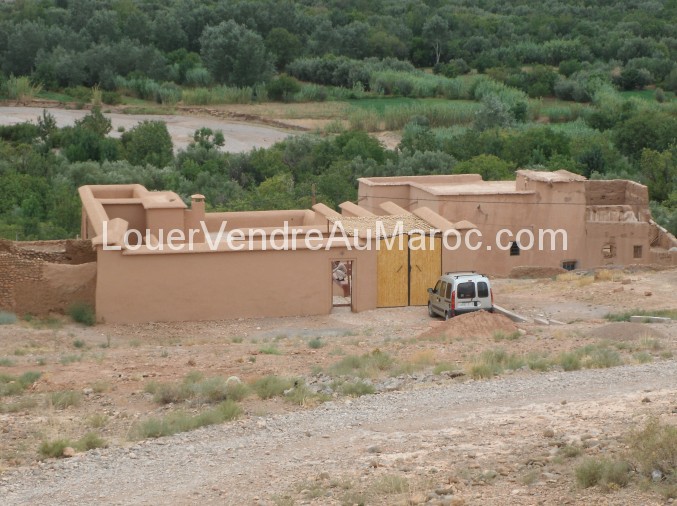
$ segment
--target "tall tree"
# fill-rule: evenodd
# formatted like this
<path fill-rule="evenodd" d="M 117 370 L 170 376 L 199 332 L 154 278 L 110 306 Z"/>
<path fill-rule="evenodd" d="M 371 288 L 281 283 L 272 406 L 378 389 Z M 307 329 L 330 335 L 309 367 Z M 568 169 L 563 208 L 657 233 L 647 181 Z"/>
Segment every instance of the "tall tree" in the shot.
<path fill-rule="evenodd" d="M 267 52 L 262 38 L 256 33 L 230 20 L 215 26 L 205 28 L 200 39 L 201 47 L 201 55 L 206 67 L 218 82 L 235 86 L 250 86 L 266 80 L 272 71 L 272 64 L 271 59 Z"/>
<path fill-rule="evenodd" d="M 447 21 L 438 15 L 434 15 L 424 23 L 422 32 L 423 38 L 433 47 L 435 59 L 435 64 L 439 64 L 443 48 L 443 44 L 449 37 L 449 27 Z"/>

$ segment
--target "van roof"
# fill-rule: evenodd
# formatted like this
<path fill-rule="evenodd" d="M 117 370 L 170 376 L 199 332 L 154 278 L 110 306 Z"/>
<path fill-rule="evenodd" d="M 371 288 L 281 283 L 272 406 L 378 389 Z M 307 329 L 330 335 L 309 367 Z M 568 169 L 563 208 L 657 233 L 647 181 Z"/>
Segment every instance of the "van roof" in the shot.
<path fill-rule="evenodd" d="M 474 272 L 447 272 L 443 274 L 445 275 L 443 276 L 459 277 L 482 277 L 486 278 L 486 276 L 482 274 Z"/>

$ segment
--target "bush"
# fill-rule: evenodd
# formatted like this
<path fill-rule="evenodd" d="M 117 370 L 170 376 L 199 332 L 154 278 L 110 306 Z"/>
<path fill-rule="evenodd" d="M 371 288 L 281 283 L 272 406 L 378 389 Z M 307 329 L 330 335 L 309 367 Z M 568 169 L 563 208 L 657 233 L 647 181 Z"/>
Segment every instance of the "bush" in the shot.
<path fill-rule="evenodd" d="M 130 433 L 132 439 L 139 439 L 163 437 L 181 432 L 193 430 L 204 426 L 217 424 L 232 420 L 240 416 L 242 411 L 239 405 L 233 401 L 227 400 L 215 407 L 211 409 L 194 416 L 189 415 L 183 412 L 177 412 L 171 413 L 162 418 L 150 418 L 136 424 L 132 429 Z"/>
<path fill-rule="evenodd" d="M 600 459 L 588 458 L 576 468 L 575 473 L 577 484 L 583 488 L 588 488 L 596 485 L 600 485 L 606 489 L 610 489 L 624 487 L 628 484 L 630 467 L 626 462 L 612 461 L 605 459 Z"/>
<path fill-rule="evenodd" d="M 353 375 L 361 377 L 375 377 L 381 372 L 389 369 L 394 365 L 394 361 L 388 354 L 376 349 L 371 353 L 360 356 L 352 355 L 347 356 L 337 363 L 330 367 L 330 373 L 341 376 L 348 375 Z"/>
<path fill-rule="evenodd" d="M 4 374 L 0 374 L 0 397 L 21 394 L 25 389 L 33 384 L 41 377 L 41 373 L 33 371 L 29 371 L 18 377 Z"/>
<path fill-rule="evenodd" d="M 354 382 L 346 382 L 341 384 L 339 388 L 339 392 L 344 395 L 355 397 L 359 397 L 365 395 L 369 395 L 375 393 L 374 387 L 371 383 L 367 383 L 361 380 Z"/>
<path fill-rule="evenodd" d="M 308 346 L 312 349 L 317 349 L 321 348 L 325 346 L 325 342 L 321 340 L 321 338 L 317 337 L 319 338 L 315 338 L 311 339 L 308 343 Z"/>
<path fill-rule="evenodd" d="M 651 418 L 643 428 L 632 433 L 628 438 L 629 442 L 631 459 L 637 466 L 642 475 L 650 478 L 653 471 L 658 470 L 668 479 L 677 479 L 677 427 L 662 423 L 656 418 Z"/>
<path fill-rule="evenodd" d="M 291 100 L 292 96 L 301 90 L 301 85 L 297 80 L 285 74 L 281 74 L 279 77 L 273 80 L 269 81 L 266 88 L 269 99 L 276 101 L 282 101 L 286 102 Z"/>
<path fill-rule="evenodd" d="M 101 99 L 104 104 L 111 105 L 119 105 L 122 101 L 122 97 L 119 92 L 111 91 L 102 91 L 102 95 Z"/>
<path fill-rule="evenodd" d="M 508 354 L 501 348 L 493 350 L 486 350 L 470 364 L 469 371 L 470 376 L 475 379 L 486 378 L 490 378 L 501 373 L 506 369 L 514 370 L 520 368 L 525 364 L 523 359 L 514 354 Z"/>
<path fill-rule="evenodd" d="M 69 307 L 68 312 L 69 316 L 75 321 L 83 324 L 88 326 L 92 326 L 96 323 L 96 319 L 95 312 L 92 306 L 88 304 L 84 303 L 74 303 Z"/>
<path fill-rule="evenodd" d="M 43 457 L 48 458 L 59 458 L 63 457 L 63 452 L 66 447 L 74 447 L 75 443 L 73 441 L 66 439 L 59 439 L 52 441 L 45 441 L 41 444 L 39 448 L 39 452 Z"/>
<path fill-rule="evenodd" d="M 269 399 L 274 397 L 283 395 L 284 391 L 289 389 L 295 384 L 294 380 L 287 378 L 282 378 L 274 375 L 270 375 L 257 380 L 252 384 L 252 388 L 261 399 Z"/>
<path fill-rule="evenodd" d="M 71 406 L 78 406 L 81 401 L 81 394 L 78 392 L 70 390 L 65 391 L 55 392 L 48 395 L 48 401 L 50 405 L 57 409 L 65 409 Z"/>

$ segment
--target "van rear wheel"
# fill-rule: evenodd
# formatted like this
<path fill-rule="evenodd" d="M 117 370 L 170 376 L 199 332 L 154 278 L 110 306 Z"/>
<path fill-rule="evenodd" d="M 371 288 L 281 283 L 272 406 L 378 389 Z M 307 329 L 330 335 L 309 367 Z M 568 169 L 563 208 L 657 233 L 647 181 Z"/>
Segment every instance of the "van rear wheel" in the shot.
<path fill-rule="evenodd" d="M 451 317 L 450 313 L 448 312 L 450 311 L 445 311 L 444 313 L 444 317 L 445 321 L 450 319 Z"/>

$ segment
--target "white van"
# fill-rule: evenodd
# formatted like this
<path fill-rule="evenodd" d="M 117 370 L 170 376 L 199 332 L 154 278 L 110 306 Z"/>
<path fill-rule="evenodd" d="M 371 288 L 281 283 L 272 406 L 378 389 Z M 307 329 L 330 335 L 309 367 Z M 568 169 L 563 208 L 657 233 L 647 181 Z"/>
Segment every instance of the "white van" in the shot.
<path fill-rule="evenodd" d="M 489 279 L 484 275 L 473 272 L 449 272 L 441 276 L 434 287 L 428 289 L 428 312 L 431 317 L 438 315 L 447 319 L 461 313 L 482 310 L 493 312 L 493 293 Z"/>

